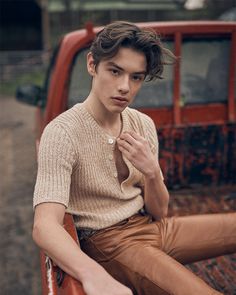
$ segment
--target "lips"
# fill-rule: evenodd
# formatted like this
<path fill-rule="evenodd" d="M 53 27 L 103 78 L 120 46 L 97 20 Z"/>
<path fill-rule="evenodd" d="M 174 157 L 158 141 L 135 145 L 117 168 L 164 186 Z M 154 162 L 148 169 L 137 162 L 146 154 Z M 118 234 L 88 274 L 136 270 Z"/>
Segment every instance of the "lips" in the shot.
<path fill-rule="evenodd" d="M 111 98 L 114 100 L 118 100 L 116 101 L 125 102 L 123 103 L 128 102 L 128 99 L 125 97 L 124 97 L 116 96 Z"/>

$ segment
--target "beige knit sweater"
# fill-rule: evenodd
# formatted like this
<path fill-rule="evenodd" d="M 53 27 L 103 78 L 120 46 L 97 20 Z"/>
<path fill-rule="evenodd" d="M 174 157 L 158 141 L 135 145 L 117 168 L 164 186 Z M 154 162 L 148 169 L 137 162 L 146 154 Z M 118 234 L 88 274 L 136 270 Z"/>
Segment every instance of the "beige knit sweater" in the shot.
<path fill-rule="evenodd" d="M 117 171 L 113 155 L 116 142 L 115 138 L 108 135 L 97 123 L 86 109 L 83 104 L 76 104 L 75 106 L 60 115 L 46 126 L 42 136 L 39 149 L 38 162 L 38 171 L 34 195 L 34 206 L 44 202 L 54 202 L 64 204 L 67 212 L 74 214 L 76 226 L 80 228 L 102 229 L 117 223 L 134 214 L 144 206 L 142 191 L 143 176 L 125 157 L 124 160 L 129 170 L 129 177 L 120 184 L 117 175 Z M 132 130 L 145 137 L 149 142 L 153 153 L 158 154 L 158 144 L 155 126 L 153 122 L 148 116 L 130 108 L 126 108 L 122 113 L 123 128 L 122 131 Z"/>

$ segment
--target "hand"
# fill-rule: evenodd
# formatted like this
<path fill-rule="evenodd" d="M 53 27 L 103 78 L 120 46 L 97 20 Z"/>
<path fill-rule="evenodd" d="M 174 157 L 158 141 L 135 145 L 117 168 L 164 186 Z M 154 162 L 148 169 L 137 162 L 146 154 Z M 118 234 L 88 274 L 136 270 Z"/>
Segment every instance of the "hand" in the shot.
<path fill-rule="evenodd" d="M 156 171 L 160 171 L 160 168 L 157 157 L 152 152 L 149 145 L 148 141 L 144 138 L 138 134 L 132 131 L 128 132 L 123 132 L 117 140 L 118 147 L 119 149 L 122 153 L 133 165 L 133 166 L 146 176 L 150 176 L 154 175 Z"/>
<path fill-rule="evenodd" d="M 128 288 L 116 280 L 104 270 L 101 266 L 97 266 L 95 271 L 94 269 L 91 273 L 85 277 L 87 278 L 83 280 L 83 288 L 86 294 L 87 295 L 133 295 L 132 291 Z"/>

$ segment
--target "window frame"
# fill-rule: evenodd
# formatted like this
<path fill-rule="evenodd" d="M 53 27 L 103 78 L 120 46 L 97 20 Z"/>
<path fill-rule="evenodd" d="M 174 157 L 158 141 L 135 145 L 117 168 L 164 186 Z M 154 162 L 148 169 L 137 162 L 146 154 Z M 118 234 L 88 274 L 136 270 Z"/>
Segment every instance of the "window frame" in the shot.
<path fill-rule="evenodd" d="M 181 106 L 180 84 L 181 80 L 180 71 L 180 60 L 177 60 L 173 68 L 173 107 L 143 108 L 139 108 L 139 110 L 145 112 L 153 119 L 157 126 L 161 127 L 176 126 L 213 124 L 235 122 L 236 110 L 234 82 L 236 71 L 236 27 L 235 23 L 205 21 L 195 22 L 169 22 L 139 23 L 138 25 L 142 27 L 151 28 L 158 32 L 162 37 L 167 39 L 173 36 L 174 44 L 174 54 L 181 57 L 182 41 L 184 36 L 188 34 L 192 36 L 197 35 L 223 35 L 227 34 L 231 36 L 230 60 L 227 103 L 215 103 Z M 90 23 L 86 29 L 73 32 L 68 34 L 63 38 L 55 67 L 50 84 L 45 118 L 46 124 L 59 114 L 67 109 L 68 85 L 71 70 L 71 66 L 74 56 L 82 49 L 90 44 L 95 37 L 96 33 L 100 31 L 103 27 L 93 28 Z"/>
<path fill-rule="evenodd" d="M 235 98 L 233 81 L 236 74 L 236 32 L 233 32 L 232 34 L 225 32 L 220 33 L 218 32 L 197 32 L 193 33 L 192 32 L 191 36 L 214 36 L 223 37 L 227 35 L 231 35 L 230 50 L 230 56 L 228 89 L 227 106 L 226 108 L 225 103 L 215 103 L 213 102 L 206 105 L 200 104 L 193 105 L 181 106 L 181 64 L 181 60 L 177 60 L 174 71 L 174 84 L 173 111 L 173 125 L 179 125 L 195 123 L 201 123 L 206 124 L 212 122 L 212 123 L 227 122 L 235 122 Z M 175 33 L 174 41 L 175 47 L 174 54 L 177 56 L 181 56 L 182 46 L 184 37 L 185 37 L 191 34 L 187 32 L 187 33 L 179 31 Z M 203 116 L 204 115 L 205 122 L 199 121 L 198 118 Z M 212 116 L 208 116 L 206 113 L 206 107 L 208 112 L 212 113 Z M 193 116 L 195 111 L 198 112 Z"/>

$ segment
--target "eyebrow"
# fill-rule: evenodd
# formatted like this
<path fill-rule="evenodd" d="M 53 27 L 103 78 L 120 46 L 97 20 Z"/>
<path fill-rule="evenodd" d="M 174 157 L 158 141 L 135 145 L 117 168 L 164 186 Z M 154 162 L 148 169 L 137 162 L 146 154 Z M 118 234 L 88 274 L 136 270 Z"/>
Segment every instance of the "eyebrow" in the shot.
<path fill-rule="evenodd" d="M 110 66 L 112 66 L 122 71 L 124 71 L 124 69 L 116 64 L 116 63 L 110 61 L 106 63 Z M 132 74 L 142 75 L 146 75 L 147 74 L 146 71 L 138 71 L 140 72 L 135 72 Z"/>

